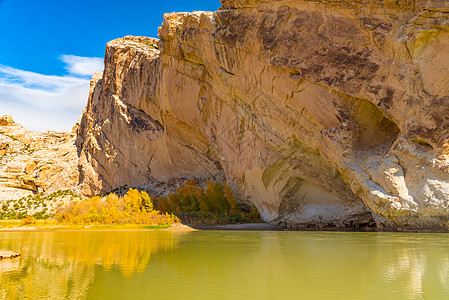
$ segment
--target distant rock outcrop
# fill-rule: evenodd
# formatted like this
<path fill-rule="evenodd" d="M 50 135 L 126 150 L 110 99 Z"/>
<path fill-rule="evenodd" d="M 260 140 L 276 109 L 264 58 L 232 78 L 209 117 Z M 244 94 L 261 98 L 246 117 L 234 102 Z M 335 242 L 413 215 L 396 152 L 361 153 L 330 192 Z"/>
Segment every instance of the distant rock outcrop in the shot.
<path fill-rule="evenodd" d="M 0 121 L 0 202 L 6 200 L 15 200 L 28 195 L 38 192 L 52 192 L 64 189 L 76 189 L 78 182 L 78 163 L 77 150 L 75 144 L 75 133 L 63 132 L 40 132 L 30 131 L 26 129 L 21 125 L 14 122 L 10 116 L 3 116 Z"/>
<path fill-rule="evenodd" d="M 13 124 L 14 122 L 11 116 L 9 115 L 4 115 L 4 116 L 0 118 L 0 126 L 6 126 L 10 124 Z"/>

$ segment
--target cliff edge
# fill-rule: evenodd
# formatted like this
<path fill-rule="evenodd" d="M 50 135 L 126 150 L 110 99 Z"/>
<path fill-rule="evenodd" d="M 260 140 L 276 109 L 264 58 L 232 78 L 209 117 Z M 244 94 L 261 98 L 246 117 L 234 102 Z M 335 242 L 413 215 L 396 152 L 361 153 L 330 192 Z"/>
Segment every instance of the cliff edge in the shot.
<path fill-rule="evenodd" d="M 243 202 L 255 203 L 265 221 L 292 227 L 347 227 L 374 226 L 393 229 L 441 230 L 449 228 L 449 121 L 449 5 L 447 1 L 374 0 L 352 1 L 222 0 L 222 8 L 215 12 L 174 13 L 164 15 L 164 21 L 159 30 L 160 39 L 128 36 L 108 42 L 105 57 L 105 70 L 92 78 L 89 100 L 77 132 L 80 186 L 86 195 L 105 192 L 120 186 L 149 185 L 181 178 L 222 178 L 233 188 Z"/>

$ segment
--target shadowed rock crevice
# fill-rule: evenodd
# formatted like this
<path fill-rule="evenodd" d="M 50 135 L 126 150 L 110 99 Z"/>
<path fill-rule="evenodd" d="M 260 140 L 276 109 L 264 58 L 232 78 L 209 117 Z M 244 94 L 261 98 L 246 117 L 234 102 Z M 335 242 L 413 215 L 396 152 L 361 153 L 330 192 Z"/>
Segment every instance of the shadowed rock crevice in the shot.
<path fill-rule="evenodd" d="M 400 130 L 396 124 L 384 116 L 383 112 L 371 102 L 363 99 L 359 99 L 353 104 L 349 104 L 344 105 L 351 111 L 352 118 L 358 124 L 358 131 L 356 140 L 353 146 L 354 151 L 358 152 L 358 154 L 363 156 L 376 151 L 380 154 L 384 154 L 388 152 L 393 144 L 400 134 Z"/>

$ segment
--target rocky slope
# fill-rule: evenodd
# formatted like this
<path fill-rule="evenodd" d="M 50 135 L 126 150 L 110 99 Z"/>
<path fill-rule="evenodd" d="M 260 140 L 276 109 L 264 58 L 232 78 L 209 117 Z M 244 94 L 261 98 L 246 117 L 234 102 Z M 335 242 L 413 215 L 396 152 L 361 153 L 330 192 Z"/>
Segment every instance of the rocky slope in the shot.
<path fill-rule="evenodd" d="M 76 190 L 76 186 L 78 182 L 77 165 L 78 161 L 77 156 L 77 150 L 75 144 L 75 133 L 63 132 L 41 132 L 29 131 L 21 125 L 14 122 L 11 116 L 3 116 L 0 120 L 0 204 L 5 201 L 12 200 L 16 200 L 40 192 L 50 193 L 55 191 L 68 189 L 70 188 Z"/>
<path fill-rule="evenodd" d="M 84 194 L 104 192 L 123 185 L 146 185 L 182 178 L 222 178 L 230 184 L 244 202 L 254 202 L 265 221 L 295 227 L 313 226 L 324 227 L 331 226 L 344 227 L 373 226 L 402 229 L 440 229 L 448 227 L 449 183 L 449 121 L 449 5 L 447 1 L 405 0 L 324 1 L 264 0 L 222 0 L 223 7 L 216 12 L 173 13 L 164 15 L 164 21 L 159 30 L 160 41 L 150 38 L 129 36 L 109 42 L 106 49 L 104 73 L 97 73 L 92 80 L 89 100 L 78 130 L 80 185 Z"/>

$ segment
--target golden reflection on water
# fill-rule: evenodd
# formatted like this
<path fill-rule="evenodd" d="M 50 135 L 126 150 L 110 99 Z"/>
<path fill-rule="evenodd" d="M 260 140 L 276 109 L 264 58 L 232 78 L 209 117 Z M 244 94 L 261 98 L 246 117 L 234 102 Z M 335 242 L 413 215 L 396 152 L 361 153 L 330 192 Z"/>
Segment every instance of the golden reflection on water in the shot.
<path fill-rule="evenodd" d="M 171 250 L 175 245 L 175 241 L 171 232 L 145 232 L 132 231 L 128 232 L 115 231 L 101 232 L 50 232 L 0 233 L 0 249 L 10 249 L 22 254 L 18 259 L 0 261 L 0 299 L 35 299 L 39 298 L 56 299 L 83 299 L 95 275 L 95 267 L 100 267 L 106 271 L 118 269 L 124 277 L 129 277 L 138 272 L 142 272 L 150 262 L 152 253 Z"/>

